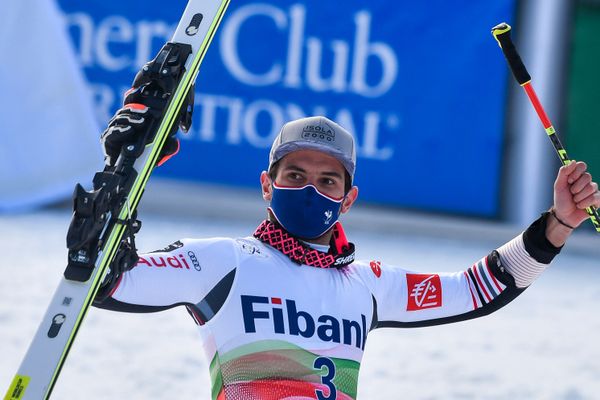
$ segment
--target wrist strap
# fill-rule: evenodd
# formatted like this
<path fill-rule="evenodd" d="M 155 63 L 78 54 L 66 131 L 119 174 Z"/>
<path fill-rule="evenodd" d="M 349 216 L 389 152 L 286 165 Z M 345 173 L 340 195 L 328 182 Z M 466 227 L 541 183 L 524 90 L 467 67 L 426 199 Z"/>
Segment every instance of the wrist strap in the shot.
<path fill-rule="evenodd" d="M 553 206 L 550 210 L 550 214 L 562 225 L 573 230 L 576 228 L 572 226 L 568 224 L 567 224 L 557 217 L 554 207 Z"/>
<path fill-rule="evenodd" d="M 528 254 L 537 261 L 544 264 L 549 264 L 557 254 L 559 254 L 562 247 L 556 247 L 548 240 L 545 234 L 548 219 L 550 218 L 550 211 L 544 211 L 538 219 L 531 224 L 522 234 L 524 246 Z"/>

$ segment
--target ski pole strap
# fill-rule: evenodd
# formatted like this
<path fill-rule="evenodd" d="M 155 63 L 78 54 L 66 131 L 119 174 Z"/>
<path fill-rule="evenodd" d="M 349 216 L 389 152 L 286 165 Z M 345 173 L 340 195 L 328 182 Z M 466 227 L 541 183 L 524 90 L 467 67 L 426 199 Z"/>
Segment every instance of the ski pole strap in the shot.
<path fill-rule="evenodd" d="M 315 249 L 309 246 L 293 236 L 288 232 L 279 224 L 265 219 L 258 227 L 253 235 L 258 240 L 271 246 L 280 251 L 287 256 L 294 262 L 301 265 L 306 265 L 321 268 L 342 268 L 352 263 L 355 258 L 355 245 L 346 241 L 344 245 L 339 240 L 345 240 L 345 235 L 339 222 L 335 224 L 329 252 L 325 253 Z M 343 252 L 337 252 L 338 248 L 343 250 Z"/>

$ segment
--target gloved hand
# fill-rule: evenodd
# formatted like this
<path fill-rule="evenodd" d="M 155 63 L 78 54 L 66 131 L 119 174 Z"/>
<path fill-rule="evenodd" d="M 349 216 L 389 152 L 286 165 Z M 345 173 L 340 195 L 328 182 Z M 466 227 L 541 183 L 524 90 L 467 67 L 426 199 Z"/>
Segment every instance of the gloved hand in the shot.
<path fill-rule="evenodd" d="M 95 305 L 100 304 L 109 297 L 110 297 L 118 285 L 120 281 L 122 274 L 132 269 L 137 263 L 139 258 L 134 245 L 127 241 L 123 241 L 120 246 L 117 253 L 106 274 L 102 282 L 94 300 Z"/>
<path fill-rule="evenodd" d="M 118 110 L 101 136 L 101 141 L 105 156 L 105 163 L 110 166 L 114 166 L 123 146 L 135 145 L 136 149 L 135 156 L 139 157 L 144 149 L 144 145 L 152 141 L 166 107 L 169 95 L 163 94 L 161 88 L 151 82 L 144 82 L 142 71 L 134 79 L 134 86 L 124 94 L 124 106 Z M 161 165 L 179 151 L 179 141 L 175 136 L 179 126 L 184 133 L 188 131 L 191 125 L 194 97 L 194 86 L 192 86 L 179 115 L 166 141 L 160 156 L 157 165 Z"/>
<path fill-rule="evenodd" d="M 115 256 L 102 282 L 94 300 L 95 304 L 100 304 L 111 295 L 119 284 L 122 274 L 132 269 L 137 263 L 139 259 L 135 243 L 135 236 L 139 231 L 141 227 L 141 221 L 136 219 L 138 213 L 134 213 L 134 215 L 129 221 L 127 236 L 122 239 Z"/>

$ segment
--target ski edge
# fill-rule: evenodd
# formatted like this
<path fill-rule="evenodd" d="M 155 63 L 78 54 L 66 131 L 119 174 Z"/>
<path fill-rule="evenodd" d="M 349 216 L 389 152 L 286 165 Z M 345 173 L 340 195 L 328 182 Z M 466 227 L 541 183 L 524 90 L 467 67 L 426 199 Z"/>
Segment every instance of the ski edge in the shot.
<path fill-rule="evenodd" d="M 200 66 L 222 20 L 230 0 L 221 0 L 216 15 L 212 19 L 209 29 L 193 59 L 189 69 L 184 74 L 170 102 L 152 143 L 147 144 L 146 148 L 150 148 L 150 152 L 133 184 L 125 203 L 119 211 L 118 219 L 124 220 L 136 209 L 164 144 L 182 105 L 189 91 L 195 82 Z M 116 223 L 113 227 L 106 242 L 101 251 L 101 259 L 94 273 L 88 282 L 90 288 L 84 301 L 84 305 L 76 318 L 75 323 L 49 383 L 46 388 L 43 398 L 48 399 L 51 394 L 70 349 L 97 292 L 105 272 L 117 249 L 125 229 L 124 225 Z M 21 368 L 18 369 L 3 400 L 22 400 L 26 398 L 26 390 L 32 377 L 22 373 Z M 49 307 L 45 313 L 41 323 L 45 322 L 47 314 L 53 314 Z M 63 276 L 61 283 L 65 281 Z"/>

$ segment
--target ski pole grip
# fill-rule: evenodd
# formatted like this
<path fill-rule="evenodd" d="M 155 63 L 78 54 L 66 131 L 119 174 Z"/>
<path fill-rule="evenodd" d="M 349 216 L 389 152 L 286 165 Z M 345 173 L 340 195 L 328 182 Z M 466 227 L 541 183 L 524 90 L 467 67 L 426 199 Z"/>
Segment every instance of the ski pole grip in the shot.
<path fill-rule="evenodd" d="M 586 210 L 590 216 L 590 219 L 595 229 L 599 234 L 600 232 L 600 216 L 597 208 L 593 206 L 586 209 Z"/>
<path fill-rule="evenodd" d="M 516 49 L 512 41 L 510 34 L 511 27 L 506 23 L 502 22 L 491 29 L 492 34 L 498 43 L 512 71 L 514 76 L 519 84 L 523 85 L 532 80 Z"/>

